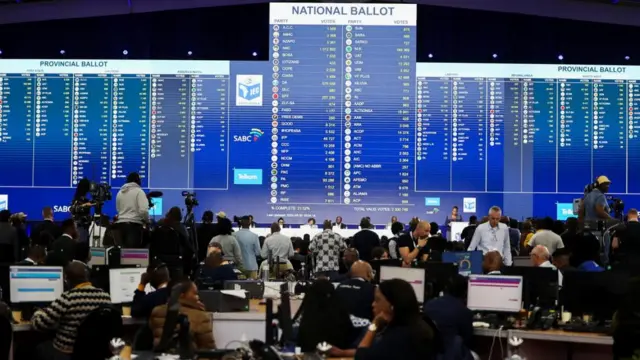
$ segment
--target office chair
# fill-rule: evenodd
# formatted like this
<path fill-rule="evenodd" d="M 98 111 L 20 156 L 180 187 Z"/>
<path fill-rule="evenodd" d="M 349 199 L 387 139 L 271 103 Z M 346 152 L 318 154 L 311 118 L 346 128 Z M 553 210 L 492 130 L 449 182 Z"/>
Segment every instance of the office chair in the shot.
<path fill-rule="evenodd" d="M 114 338 L 121 338 L 123 333 L 123 326 L 120 312 L 110 305 L 102 305 L 91 312 L 83 321 L 78 330 L 78 336 L 75 342 L 73 354 L 71 356 L 71 360 L 102 360 L 113 356 L 110 346 L 110 341 Z"/>

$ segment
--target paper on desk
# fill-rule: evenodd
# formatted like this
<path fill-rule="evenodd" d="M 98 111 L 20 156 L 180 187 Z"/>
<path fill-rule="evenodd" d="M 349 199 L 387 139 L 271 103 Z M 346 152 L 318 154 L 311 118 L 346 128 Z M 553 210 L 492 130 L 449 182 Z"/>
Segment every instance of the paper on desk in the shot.
<path fill-rule="evenodd" d="M 221 293 L 232 296 L 244 299 L 245 297 L 246 299 L 246 291 L 244 290 L 221 290 Z"/>

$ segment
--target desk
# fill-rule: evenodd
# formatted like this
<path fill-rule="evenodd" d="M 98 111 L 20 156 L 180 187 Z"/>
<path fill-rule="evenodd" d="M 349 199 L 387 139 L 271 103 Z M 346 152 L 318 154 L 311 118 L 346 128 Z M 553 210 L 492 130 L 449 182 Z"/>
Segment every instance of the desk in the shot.
<path fill-rule="evenodd" d="M 250 310 L 246 312 L 212 313 L 214 338 L 218 347 L 225 348 L 229 345 L 233 345 L 233 342 L 240 340 L 250 340 L 255 339 L 265 341 L 266 327 L 266 306 L 259 304 L 261 300 L 250 300 Z M 293 317 L 301 305 L 302 300 L 293 299 L 291 302 L 291 311 Z M 276 311 L 276 307 L 279 301 L 274 300 L 274 312 Z"/>
<path fill-rule="evenodd" d="M 505 330 L 500 332 L 499 336 L 501 340 L 514 336 L 520 337 L 525 341 L 519 353 L 529 360 L 548 360 L 565 359 L 584 360 L 612 358 L 613 337 L 607 335 L 587 333 L 575 333 L 558 330 Z M 475 328 L 474 333 L 476 340 L 476 350 L 482 359 L 492 360 L 501 358 L 500 344 L 495 344 L 492 358 L 488 357 L 494 336 L 498 336 L 496 329 Z M 506 342 L 504 345 L 506 351 Z"/>
<path fill-rule="evenodd" d="M 16 332 L 22 332 L 31 331 L 33 330 L 32 325 L 30 322 L 22 322 L 17 324 L 13 324 L 13 331 Z M 142 319 L 136 319 L 129 317 L 124 317 L 122 318 L 123 322 L 123 325 L 126 326 L 141 325 L 147 322 L 146 320 Z"/>

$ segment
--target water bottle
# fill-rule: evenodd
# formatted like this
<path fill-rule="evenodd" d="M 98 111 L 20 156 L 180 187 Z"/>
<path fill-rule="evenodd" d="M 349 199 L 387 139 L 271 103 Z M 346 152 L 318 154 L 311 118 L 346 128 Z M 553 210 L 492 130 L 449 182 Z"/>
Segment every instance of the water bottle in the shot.
<path fill-rule="evenodd" d="M 268 282 L 269 280 L 269 271 L 270 271 L 268 262 L 266 261 L 264 262 L 263 262 L 261 270 L 262 276 L 262 281 L 264 282 Z"/>

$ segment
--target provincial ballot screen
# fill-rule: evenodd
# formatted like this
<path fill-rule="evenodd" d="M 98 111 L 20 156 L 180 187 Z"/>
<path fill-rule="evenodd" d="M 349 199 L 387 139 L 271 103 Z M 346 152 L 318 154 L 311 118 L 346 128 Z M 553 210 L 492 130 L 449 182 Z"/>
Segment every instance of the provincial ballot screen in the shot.
<path fill-rule="evenodd" d="M 77 182 L 83 178 L 111 185 L 114 197 L 129 172 L 140 172 L 145 190 L 164 192 L 152 213 L 162 215 L 172 206 L 183 206 L 182 190 L 195 191 L 200 204 L 195 212 L 224 210 L 229 215 L 251 214 L 260 222 L 271 222 L 282 216 L 290 223 L 304 223 L 308 217 L 333 218 L 341 214 L 347 223 L 357 223 L 363 215 L 385 224 L 391 215 L 416 216 L 440 223 L 455 204 L 465 217 L 483 214 L 494 204 L 513 216 L 549 216 L 563 218 L 571 215 L 572 202 L 595 177 L 606 174 L 612 181 L 611 192 L 632 207 L 640 198 L 640 68 L 629 66 L 416 63 L 416 6 L 404 4 L 338 4 L 272 3 L 269 13 L 269 61 L 61 60 L 0 60 L 0 158 L 4 176 L 0 177 L 0 207 L 35 214 L 44 206 L 53 206 L 56 212 L 67 212 Z M 105 205 L 105 213 L 115 212 L 113 200 Z"/>

